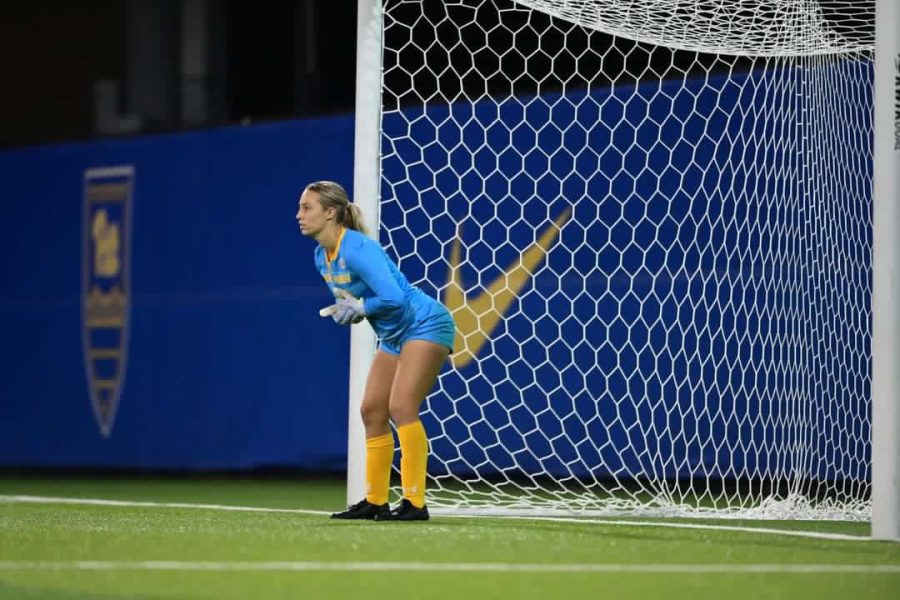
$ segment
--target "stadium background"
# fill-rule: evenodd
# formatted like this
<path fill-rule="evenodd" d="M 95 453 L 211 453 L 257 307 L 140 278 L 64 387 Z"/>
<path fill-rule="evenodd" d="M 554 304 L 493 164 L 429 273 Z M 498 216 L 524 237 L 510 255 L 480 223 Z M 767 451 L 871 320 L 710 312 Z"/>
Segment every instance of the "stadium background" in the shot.
<path fill-rule="evenodd" d="M 432 503 L 433 520 L 414 531 L 391 523 L 332 521 L 326 516 L 345 501 L 348 333 L 314 315 L 328 295 L 311 268 L 312 243 L 298 235 L 293 218 L 298 187 L 311 178 L 352 179 L 354 38 L 352 2 L 214 0 L 34 0 L 0 7 L 0 347 L 0 598 L 224 598 L 369 597 L 661 598 L 888 598 L 897 595 L 900 555 L 897 545 L 871 539 L 869 522 L 741 517 L 525 517 L 453 515 Z M 417 141 L 430 127 L 423 119 L 406 130 L 403 121 L 419 116 L 415 95 L 455 86 L 523 100 L 562 93 L 561 77 L 573 99 L 588 85 L 575 71 L 591 73 L 594 94 L 605 95 L 603 67 L 637 74 L 665 70 L 711 81 L 698 102 L 719 91 L 725 76 L 753 78 L 742 58 L 725 65 L 710 57 L 591 35 L 592 42 L 609 49 L 601 63 L 590 58 L 546 60 L 530 46 L 529 25 L 546 17 L 519 18 L 511 30 L 492 27 L 508 0 L 480 3 L 478 24 L 490 29 L 492 46 L 524 45 L 523 53 L 477 59 L 496 74 L 487 81 L 446 71 L 438 49 L 410 85 L 405 68 L 395 69 L 384 107 L 393 111 L 384 124 Z M 131 193 L 129 353 L 123 396 L 107 438 L 95 419 L 89 398 L 82 343 L 84 206 L 97 168 L 127 166 Z M 389 251 L 411 247 L 401 221 L 414 232 L 427 228 L 444 247 L 421 243 L 403 264 L 415 278 L 425 274 L 427 292 L 447 281 L 444 262 L 423 262 L 447 249 L 460 221 L 467 254 L 462 281 L 473 286 L 497 272 L 483 249 L 495 222 L 480 218 L 498 202 L 494 187 L 460 186 L 443 216 L 406 209 L 419 198 L 389 163 L 384 170 L 394 185 L 382 216 L 391 229 Z M 614 187 L 619 204 L 575 204 L 569 224 L 621 211 L 620 228 L 565 227 L 548 259 L 558 270 L 582 260 L 570 247 L 610 235 L 598 259 L 631 264 L 616 236 L 634 223 L 627 187 Z M 451 395 L 435 399 L 434 416 L 453 401 L 460 415 L 477 406 L 498 360 L 520 351 L 510 343 L 525 317 L 562 309 L 529 293 L 489 346 L 492 360 L 459 371 L 475 384 L 473 398 L 457 394 L 454 371 L 442 380 Z M 817 393 L 869 392 L 854 386 L 844 348 L 818 370 L 829 378 Z M 672 245 L 695 234 L 729 244 L 728 229 L 710 229 L 685 205 L 677 213 L 698 226 L 658 230 Z M 711 468 L 743 459 L 685 446 L 670 449 L 690 468 Z M 686 289 L 702 306 L 717 307 L 716 292 L 658 278 L 673 296 Z M 425 25 L 408 32 L 416 42 L 453 40 L 455 26 L 447 20 L 436 30 Z M 566 202 L 522 209 L 531 226 L 544 229 Z M 705 315 L 710 323 L 749 329 L 760 325 L 724 311 Z M 865 455 L 869 432 L 857 417 L 847 450 Z M 742 431 L 759 469 L 773 466 L 756 435 Z M 762 364 L 744 385 L 770 385 L 784 374 Z M 808 468 L 846 471 L 846 455 L 829 457 L 825 451 Z M 429 106 L 430 117 L 486 111 L 486 106 Z M 688 253 L 674 260 L 721 270 L 735 265 Z M 715 392 L 736 388 L 703 370 L 689 374 Z M 614 277 L 597 283 L 618 303 L 631 299 Z M 528 369 L 522 376 L 572 387 L 564 375 Z M 560 288 L 552 273 L 542 273 L 528 284 L 535 291 Z M 468 1 L 423 3 L 438 14 L 446 5 L 466 19 Z M 615 168 L 627 140 L 612 140 L 604 168 Z M 512 124 L 522 118 L 512 100 L 493 114 Z M 428 189 L 423 207 L 439 210 L 446 188 Z M 528 346 L 524 355 L 563 357 L 556 346 Z M 549 117 L 533 102 L 531 118 L 578 120 L 564 110 Z M 821 296 L 824 323 L 850 327 L 827 314 L 835 298 Z M 626 396 L 631 390 L 618 371 L 607 389 Z M 532 76 L 510 81 L 503 70 L 521 70 L 526 54 Z M 533 425 L 555 434 L 560 423 L 547 413 Z M 528 235 L 516 236 L 497 251 L 514 255 Z M 532 341 L 550 340 L 555 332 L 539 321 Z M 526 132 L 508 138 L 519 148 L 537 148 Z M 724 392 L 709 398 L 725 411 L 735 398 Z M 733 276 L 734 293 L 762 291 Z M 669 314 L 687 332 L 697 316 Z M 555 34 L 542 38 L 545 49 L 558 49 L 563 39 Z M 700 336 L 680 341 L 691 349 L 708 350 Z M 651 90 L 629 86 L 636 107 Z M 569 28 L 567 43 L 580 50 L 586 42 Z M 834 275 L 827 266 L 808 280 L 819 284 Z M 395 1 L 398 12 L 418 10 L 418 2 Z M 395 55 L 400 64 L 419 65 L 414 53 Z M 792 433 L 777 421 L 763 436 Z M 852 417 L 822 413 L 837 428 Z M 758 214 L 767 226 L 778 220 L 778 210 Z M 687 174 L 687 183 L 707 193 L 703 179 Z M 630 271 L 632 285 L 645 292 L 647 282 Z M 839 225 L 824 221 L 819 231 L 832 236 Z M 743 264 L 739 274 L 759 275 L 756 264 Z M 855 271 L 852 281 L 865 290 L 866 273 Z M 825 17 L 840 0 L 820 1 Z M 681 409 L 697 398 L 674 394 Z M 442 443 L 458 433 L 449 419 Z M 723 101 L 752 102 L 723 92 Z M 440 165 L 439 147 L 426 150 Z M 689 365 L 661 365 L 676 373 Z M 662 437 L 658 457 L 670 451 Z M 643 124 L 635 113 L 622 122 Z M 452 127 L 438 136 L 453 141 Z"/>

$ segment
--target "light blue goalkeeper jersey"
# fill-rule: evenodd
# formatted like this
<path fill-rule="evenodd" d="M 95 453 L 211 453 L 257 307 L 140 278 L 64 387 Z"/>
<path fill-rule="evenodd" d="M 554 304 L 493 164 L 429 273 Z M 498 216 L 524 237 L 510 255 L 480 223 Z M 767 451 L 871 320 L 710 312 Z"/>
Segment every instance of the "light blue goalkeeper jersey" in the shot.
<path fill-rule="evenodd" d="M 363 298 L 366 316 L 380 341 L 393 346 L 400 346 L 406 335 L 416 323 L 426 320 L 432 314 L 446 311 L 442 305 L 411 284 L 378 243 L 360 232 L 344 228 L 332 261 L 328 261 L 323 246 L 317 246 L 314 253 L 316 266 L 332 292 L 337 288 L 342 288 L 357 298 Z"/>

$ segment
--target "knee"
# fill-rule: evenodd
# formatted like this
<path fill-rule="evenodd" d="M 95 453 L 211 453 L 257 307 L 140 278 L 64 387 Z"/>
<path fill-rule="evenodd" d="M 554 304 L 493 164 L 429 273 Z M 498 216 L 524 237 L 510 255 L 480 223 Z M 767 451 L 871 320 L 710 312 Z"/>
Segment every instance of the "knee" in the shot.
<path fill-rule="evenodd" d="M 382 425 L 387 426 L 389 418 L 388 412 L 384 408 L 364 403 L 359 411 L 363 422 L 366 427 L 378 426 Z"/>

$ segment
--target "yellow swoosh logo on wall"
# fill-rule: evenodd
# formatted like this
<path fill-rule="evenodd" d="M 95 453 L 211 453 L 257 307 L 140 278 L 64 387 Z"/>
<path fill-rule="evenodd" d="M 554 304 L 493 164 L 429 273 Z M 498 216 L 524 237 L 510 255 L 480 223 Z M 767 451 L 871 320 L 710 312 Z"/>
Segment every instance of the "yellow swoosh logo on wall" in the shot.
<path fill-rule="evenodd" d="M 563 225 L 571 215 L 571 209 L 566 209 L 556 220 L 543 231 L 539 239 L 533 244 L 483 291 L 474 298 L 467 298 L 461 283 L 460 267 L 461 259 L 461 240 L 458 232 L 451 251 L 448 286 L 444 295 L 444 303 L 453 315 L 457 328 L 452 359 L 453 365 L 457 368 L 464 367 L 473 361 L 544 259 L 557 238 Z"/>

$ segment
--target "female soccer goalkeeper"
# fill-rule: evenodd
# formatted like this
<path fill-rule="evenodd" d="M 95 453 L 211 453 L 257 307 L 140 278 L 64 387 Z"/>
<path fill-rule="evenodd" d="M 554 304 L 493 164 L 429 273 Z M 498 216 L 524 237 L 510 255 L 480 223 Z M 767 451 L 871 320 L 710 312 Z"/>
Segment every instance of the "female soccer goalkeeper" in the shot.
<path fill-rule="evenodd" d="M 315 264 L 337 300 L 331 316 L 340 325 L 356 324 L 367 318 L 379 339 L 379 347 L 369 372 L 360 413 L 366 430 L 366 464 L 367 496 L 345 511 L 331 515 L 334 519 L 426 520 L 430 517 L 424 501 L 428 444 L 419 415 L 420 406 L 436 379 L 453 346 L 455 327 L 449 311 L 440 303 L 411 285 L 378 243 L 366 236 L 359 209 L 351 203 L 345 190 L 338 183 L 322 181 L 309 184 L 302 193 L 296 218 L 302 234 L 314 238 L 319 244 L 315 250 Z M 389 423 L 394 422 L 400 442 L 403 498 L 399 508 L 390 511 L 388 496 L 394 441 Z"/>

